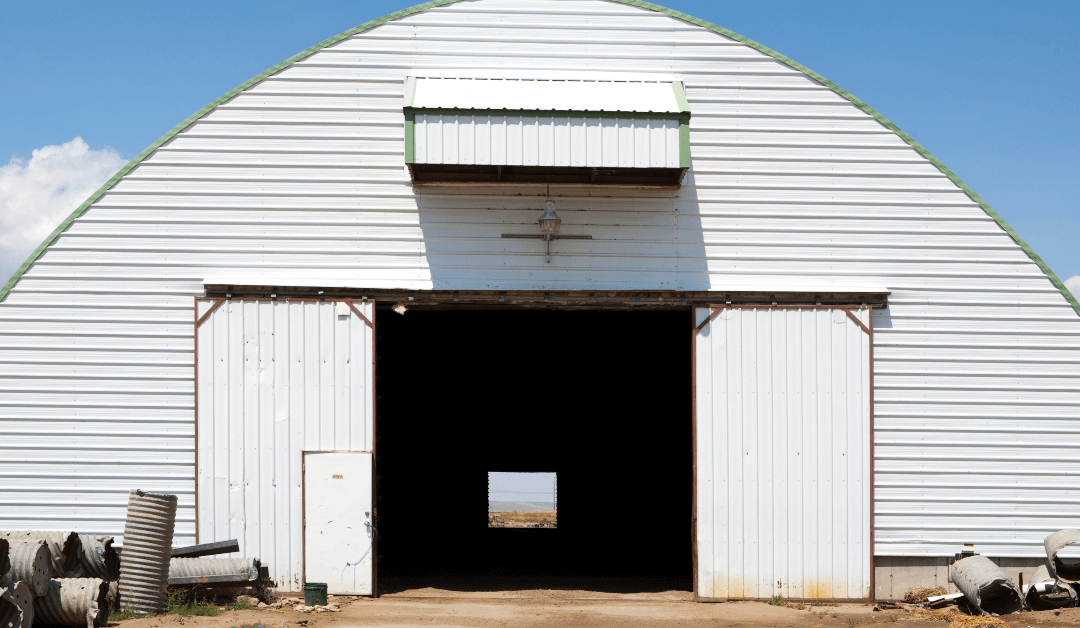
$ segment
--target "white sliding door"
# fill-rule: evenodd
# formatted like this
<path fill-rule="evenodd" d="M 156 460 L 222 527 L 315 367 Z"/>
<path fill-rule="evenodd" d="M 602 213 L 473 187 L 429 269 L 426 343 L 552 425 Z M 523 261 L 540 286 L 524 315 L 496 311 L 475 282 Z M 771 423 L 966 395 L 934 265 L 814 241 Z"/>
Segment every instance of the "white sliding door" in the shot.
<path fill-rule="evenodd" d="M 373 443 L 373 414 L 374 302 L 338 302 L 199 299 L 198 303 L 197 354 L 197 527 L 201 543 L 238 538 L 242 556 L 258 558 L 269 568 L 271 577 L 285 592 L 303 589 L 302 454 L 305 450 L 371 452 Z"/>
<path fill-rule="evenodd" d="M 871 392 L 870 312 L 864 309 L 723 308 L 707 323 L 714 310 L 702 308 L 695 311 L 695 341 L 697 594 L 714 598 L 867 598 L 870 592 L 871 548 Z"/>

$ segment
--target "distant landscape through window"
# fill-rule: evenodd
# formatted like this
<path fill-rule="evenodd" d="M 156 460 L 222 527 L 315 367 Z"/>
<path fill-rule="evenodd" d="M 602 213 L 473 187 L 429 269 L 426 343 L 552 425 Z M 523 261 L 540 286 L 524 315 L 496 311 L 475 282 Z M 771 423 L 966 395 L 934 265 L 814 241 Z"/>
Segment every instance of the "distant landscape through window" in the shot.
<path fill-rule="evenodd" d="M 557 528 L 557 474 L 553 472 L 488 472 L 488 527 L 507 528 Z"/>

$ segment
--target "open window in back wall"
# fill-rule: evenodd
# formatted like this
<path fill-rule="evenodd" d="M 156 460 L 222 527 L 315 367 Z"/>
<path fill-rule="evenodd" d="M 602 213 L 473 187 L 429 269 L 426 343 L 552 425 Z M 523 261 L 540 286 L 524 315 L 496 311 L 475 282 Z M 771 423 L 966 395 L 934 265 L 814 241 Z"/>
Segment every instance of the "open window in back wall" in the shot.
<path fill-rule="evenodd" d="M 557 474 L 553 472 L 488 472 L 488 527 L 499 528 L 557 528 Z"/>

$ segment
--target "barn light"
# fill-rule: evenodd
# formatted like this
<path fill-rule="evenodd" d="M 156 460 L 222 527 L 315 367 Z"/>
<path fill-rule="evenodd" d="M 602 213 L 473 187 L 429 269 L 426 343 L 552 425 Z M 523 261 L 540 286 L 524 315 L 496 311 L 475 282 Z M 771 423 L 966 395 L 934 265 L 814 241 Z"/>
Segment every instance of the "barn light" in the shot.
<path fill-rule="evenodd" d="M 545 261 L 551 263 L 551 241 L 558 239 L 592 239 L 592 235 L 558 235 L 562 220 L 555 211 L 555 204 L 553 200 L 549 199 L 544 203 L 545 209 L 538 221 L 541 234 L 502 234 L 502 238 L 515 238 L 540 239 L 546 242 L 546 252 Z"/>
<path fill-rule="evenodd" d="M 540 231 L 544 234 L 556 234 L 560 231 L 561 219 L 555 211 L 555 205 L 554 201 L 549 199 L 545 203 L 545 211 L 539 219 Z"/>

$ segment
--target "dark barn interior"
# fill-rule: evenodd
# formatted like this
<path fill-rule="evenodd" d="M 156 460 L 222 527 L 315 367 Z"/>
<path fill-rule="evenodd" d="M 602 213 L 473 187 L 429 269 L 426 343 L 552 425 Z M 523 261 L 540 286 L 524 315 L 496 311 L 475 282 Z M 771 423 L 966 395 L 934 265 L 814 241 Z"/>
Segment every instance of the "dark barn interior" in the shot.
<path fill-rule="evenodd" d="M 377 318 L 377 475 L 378 578 L 381 591 L 430 586 L 468 590 L 530 586 L 632 590 L 690 589 L 692 584 L 691 516 L 692 470 L 690 315 L 685 311 L 411 310 L 402 315 L 380 308 Z M 558 529 L 487 528 L 487 473 L 491 471 L 555 471 L 558 475 Z"/>

